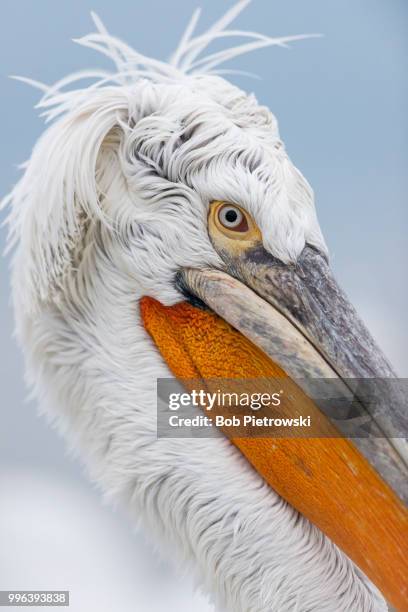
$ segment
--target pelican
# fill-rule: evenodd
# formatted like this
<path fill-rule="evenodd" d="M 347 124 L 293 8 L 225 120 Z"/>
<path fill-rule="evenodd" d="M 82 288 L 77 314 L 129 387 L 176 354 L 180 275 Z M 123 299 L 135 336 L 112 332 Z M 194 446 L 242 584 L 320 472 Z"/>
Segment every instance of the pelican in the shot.
<path fill-rule="evenodd" d="M 311 187 L 286 154 L 275 116 L 252 96 L 228 82 L 221 64 L 255 48 L 286 44 L 303 36 L 275 38 L 227 28 L 248 2 L 237 3 L 204 34 L 193 36 L 199 13 L 195 13 L 169 62 L 146 57 L 109 33 L 95 14 L 96 32 L 76 41 L 111 58 L 114 71 L 82 71 L 50 86 L 24 79 L 44 91 L 39 106 L 48 124 L 24 167 L 21 179 L 8 196 L 13 299 L 18 340 L 24 352 L 28 382 L 44 411 L 84 461 L 91 479 L 100 485 L 108 499 L 125 507 L 136 524 L 141 524 L 175 564 L 193 572 L 199 585 L 212 596 L 216 609 L 238 612 L 295 611 L 387 611 L 386 599 L 402 609 L 407 603 L 400 572 L 402 532 L 396 533 L 394 520 L 404 521 L 401 502 L 349 441 L 297 441 L 296 458 L 292 446 L 272 440 L 260 447 L 257 440 L 233 443 L 226 437 L 185 439 L 157 436 L 156 380 L 198 371 L 215 375 L 263 364 L 260 372 L 316 373 L 346 377 L 393 377 L 392 369 L 333 279 L 328 262 L 328 251 L 317 220 Z M 205 55 L 209 42 L 236 36 L 246 37 L 245 43 Z M 397 469 L 377 466 L 382 475 L 397 484 L 401 467 L 396 458 Z M 336 506 L 330 507 L 331 479 L 339 468 Z M 298 481 L 313 489 L 311 496 L 299 494 Z M 367 523 L 354 511 L 360 499 L 361 517 L 368 507 Z M 390 444 L 386 452 L 404 454 L 398 445 Z M 278 479 L 275 473 L 283 456 L 285 461 Z M 384 514 L 384 525 L 377 515 L 377 505 Z M 346 454 L 327 456 L 331 448 Z M 313 454 L 317 463 L 308 466 Z M 378 558 L 383 545 L 383 562 Z"/>

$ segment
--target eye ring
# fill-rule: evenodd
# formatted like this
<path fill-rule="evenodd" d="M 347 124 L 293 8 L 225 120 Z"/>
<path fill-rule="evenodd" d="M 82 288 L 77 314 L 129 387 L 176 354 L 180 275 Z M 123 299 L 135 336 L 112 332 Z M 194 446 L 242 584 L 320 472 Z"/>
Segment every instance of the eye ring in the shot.
<path fill-rule="evenodd" d="M 229 203 L 226 203 L 220 207 L 217 214 L 219 223 L 226 229 L 230 231 L 243 233 L 248 231 L 249 227 L 247 219 L 244 212 L 237 206 Z"/>
<path fill-rule="evenodd" d="M 248 212 L 242 207 L 227 200 L 213 200 L 210 204 L 208 216 L 208 231 L 211 239 L 217 243 L 221 241 L 230 248 L 233 243 L 257 244 L 262 242 L 262 233 L 254 220 Z"/>

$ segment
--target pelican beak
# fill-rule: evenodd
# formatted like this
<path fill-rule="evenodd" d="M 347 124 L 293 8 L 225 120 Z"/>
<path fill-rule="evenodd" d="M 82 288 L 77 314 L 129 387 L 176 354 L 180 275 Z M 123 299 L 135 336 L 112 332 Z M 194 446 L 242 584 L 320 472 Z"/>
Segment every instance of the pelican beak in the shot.
<path fill-rule="evenodd" d="M 353 420 L 335 409 L 328 414 L 344 434 L 354 438 L 366 438 L 361 443 L 368 458 L 402 497 L 408 499 L 407 480 L 408 446 L 403 439 L 408 431 L 407 399 L 397 382 L 391 366 L 332 275 L 326 256 L 311 246 L 306 246 L 295 264 L 285 264 L 267 252 L 260 243 L 236 252 L 219 249 L 226 264 L 228 273 L 212 270 L 184 270 L 179 277 L 179 284 L 186 294 L 194 295 L 258 346 L 310 395 L 318 388 L 317 381 L 333 381 L 332 389 L 344 398 L 353 398 Z"/>
<path fill-rule="evenodd" d="M 371 420 L 371 436 L 355 440 L 359 448 L 333 427 L 330 419 L 319 411 L 310 400 L 310 380 L 333 379 L 345 395 L 350 392 L 350 379 L 392 380 L 394 376 L 392 369 L 334 279 L 325 256 L 307 245 L 295 264 L 287 265 L 272 256 L 257 241 L 237 249 L 226 249 L 224 244 L 214 244 L 225 263 L 225 270 L 205 269 L 182 269 L 176 282 L 188 301 L 168 308 L 147 297 L 141 305 L 144 324 L 173 372 L 178 378 L 217 377 L 255 377 L 286 376 L 300 384 L 291 391 L 293 411 L 303 404 L 313 413 L 317 426 L 309 438 L 238 438 L 232 440 L 262 477 L 285 499 L 329 536 L 369 577 L 399 610 L 408 606 L 405 576 L 406 557 L 403 542 L 407 539 L 408 513 L 398 494 L 405 498 L 407 478 L 405 445 L 393 438 L 404 430 L 404 413 L 397 401 L 390 411 L 384 396 L 373 413 L 363 394 L 359 401 Z"/>

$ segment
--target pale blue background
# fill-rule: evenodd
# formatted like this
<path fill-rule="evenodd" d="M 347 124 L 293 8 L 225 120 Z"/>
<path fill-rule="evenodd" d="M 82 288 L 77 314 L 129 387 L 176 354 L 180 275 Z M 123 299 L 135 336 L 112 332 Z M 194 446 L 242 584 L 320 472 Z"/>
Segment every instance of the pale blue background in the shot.
<path fill-rule="evenodd" d="M 331 251 L 335 272 L 401 375 L 408 375 L 407 217 L 408 169 L 407 111 L 408 103 L 406 71 L 408 39 L 408 4 L 402 0 L 255 0 L 236 21 L 236 27 L 276 35 L 321 32 L 326 37 L 294 43 L 290 50 L 274 48 L 259 51 L 232 62 L 230 66 L 259 73 L 261 81 L 234 76 L 235 83 L 255 92 L 259 100 L 275 112 L 290 155 L 315 188 L 318 213 Z M 92 28 L 88 10 L 96 10 L 110 30 L 146 54 L 165 59 L 173 49 L 197 2 L 189 0 L 116 0 L 76 0 L 57 2 L 50 0 L 11 0 L 2 4 L 0 24 L 1 92 L 0 193 L 5 194 L 19 175 L 15 166 L 29 155 L 30 149 L 43 128 L 32 107 L 38 98 L 37 91 L 6 78 L 9 74 L 25 75 L 50 83 L 73 70 L 106 65 L 103 57 L 72 43 L 70 39 L 88 33 Z M 23 403 L 22 362 L 11 337 L 12 319 L 8 304 L 8 271 L 3 260 L 0 273 L 1 343 L 0 347 L 1 401 L 0 457 L 3 466 L 26 474 L 29 468 L 80 488 L 83 494 L 93 496 L 77 465 L 65 457 L 62 443 L 35 414 L 34 406 Z M 232 3 L 214 0 L 202 0 L 203 14 L 199 28 L 208 25 Z M 148 548 L 136 540 L 153 575 L 170 589 L 167 568 L 155 565 Z M 119 529 L 119 519 L 107 512 L 113 529 Z M 164 589 L 165 599 L 172 596 Z"/>

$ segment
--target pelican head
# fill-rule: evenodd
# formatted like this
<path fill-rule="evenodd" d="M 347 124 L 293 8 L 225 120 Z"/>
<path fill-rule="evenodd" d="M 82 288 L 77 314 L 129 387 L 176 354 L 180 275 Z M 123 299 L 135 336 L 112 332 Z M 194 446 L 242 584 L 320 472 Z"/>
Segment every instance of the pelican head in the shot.
<path fill-rule="evenodd" d="M 49 124 L 25 166 L 23 176 L 9 196 L 11 245 L 14 249 L 12 285 L 18 337 L 23 348 L 29 380 L 41 404 L 84 459 L 92 478 L 101 484 L 107 496 L 124 503 L 134 520 L 141 521 L 177 562 L 194 568 L 199 580 L 220 606 L 232 611 L 301 610 L 387 610 L 384 598 L 363 572 L 315 525 L 286 502 L 227 439 L 156 439 L 156 379 L 171 376 L 169 364 L 143 322 L 139 304 L 146 295 L 168 308 L 187 300 L 191 307 L 215 312 L 292 376 L 392 377 L 393 371 L 333 278 L 328 261 L 328 252 L 316 215 L 311 187 L 287 155 L 275 116 L 250 95 L 228 82 L 218 68 L 222 62 L 254 48 L 289 42 L 293 37 L 277 39 L 225 29 L 247 2 L 240 2 L 205 34 L 192 37 L 197 12 L 169 63 L 147 58 L 110 35 L 95 15 L 97 31 L 78 42 L 106 54 L 116 63 L 113 73 L 91 72 L 71 76 L 50 87 L 35 82 L 45 93 L 38 105 Z M 212 40 L 237 34 L 248 36 L 251 42 L 203 57 L 203 50 Z M 92 86 L 76 84 L 83 77 L 94 79 Z M 399 468 L 391 472 L 398 482 Z"/>

